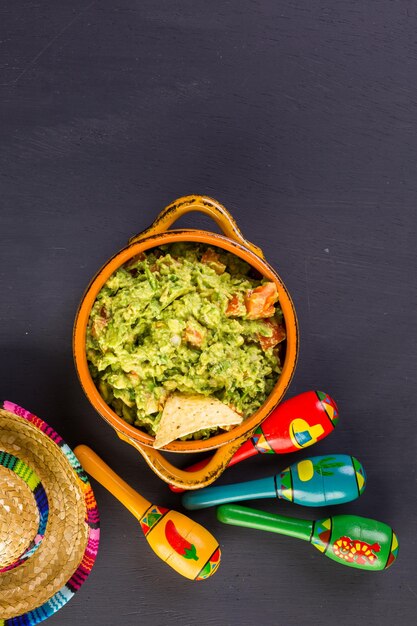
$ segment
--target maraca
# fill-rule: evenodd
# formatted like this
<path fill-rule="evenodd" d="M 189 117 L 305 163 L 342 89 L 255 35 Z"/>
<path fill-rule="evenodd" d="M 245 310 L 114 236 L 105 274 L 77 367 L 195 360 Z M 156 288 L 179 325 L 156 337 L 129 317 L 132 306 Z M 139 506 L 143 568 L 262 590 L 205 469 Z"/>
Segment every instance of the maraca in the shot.
<path fill-rule="evenodd" d="M 284 469 L 280 474 L 250 481 L 221 486 L 206 487 L 198 491 L 184 493 L 182 500 L 184 507 L 191 510 L 204 508 L 228 502 L 233 502 L 250 499 L 275 498 L 281 499 L 305 506 L 319 506 L 339 504 L 351 501 L 359 497 L 365 489 L 366 477 L 362 464 L 355 458 L 347 455 L 336 454 L 332 456 L 318 456 L 307 458 Z"/>
<path fill-rule="evenodd" d="M 176 571 L 185 577 L 194 580 L 203 580 L 214 574 L 220 563 L 220 550 L 218 542 L 206 529 L 181 513 L 152 504 L 135 491 L 125 482 L 90 449 L 84 445 L 80 445 L 75 448 L 74 452 L 83 468 L 109 491 L 139 520 L 141 528 L 150 546 L 161 559 Z"/>
<path fill-rule="evenodd" d="M 314 521 L 296 519 L 235 505 L 222 505 L 217 510 L 217 518 L 224 523 L 239 526 L 249 527 L 294 537 L 309 542 L 327 557 L 339 563 L 355 568 L 373 571 L 386 569 L 394 562 L 397 557 L 399 547 L 397 538 L 391 527 L 384 523 L 372 519 L 351 515 L 339 515 Z"/>
<path fill-rule="evenodd" d="M 319 391 L 307 391 L 279 404 L 255 431 L 252 436 L 238 449 L 227 465 L 231 466 L 257 454 L 283 454 L 295 452 L 313 444 L 330 434 L 338 422 L 339 418 L 338 408 L 334 400 L 326 393 Z M 204 459 L 189 467 L 188 471 L 194 471 L 203 467 L 208 463 L 208 459 Z M 178 493 L 185 490 L 171 485 L 170 490 Z"/>

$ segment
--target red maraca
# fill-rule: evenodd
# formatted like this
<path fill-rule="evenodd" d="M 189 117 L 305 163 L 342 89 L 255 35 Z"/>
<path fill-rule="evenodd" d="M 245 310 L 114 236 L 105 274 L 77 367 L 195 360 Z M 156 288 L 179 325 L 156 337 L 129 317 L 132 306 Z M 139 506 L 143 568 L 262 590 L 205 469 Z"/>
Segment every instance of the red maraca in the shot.
<path fill-rule="evenodd" d="M 307 391 L 292 398 L 278 405 L 255 431 L 252 436 L 238 449 L 229 462 L 228 466 L 231 466 L 257 454 L 285 454 L 294 452 L 312 445 L 330 434 L 338 422 L 339 418 L 338 408 L 334 400 L 326 392 L 316 391 Z M 202 468 L 208 463 L 208 459 L 204 459 L 189 467 L 186 471 L 194 471 Z M 170 489 L 175 492 L 181 492 L 185 490 L 170 485 Z"/>

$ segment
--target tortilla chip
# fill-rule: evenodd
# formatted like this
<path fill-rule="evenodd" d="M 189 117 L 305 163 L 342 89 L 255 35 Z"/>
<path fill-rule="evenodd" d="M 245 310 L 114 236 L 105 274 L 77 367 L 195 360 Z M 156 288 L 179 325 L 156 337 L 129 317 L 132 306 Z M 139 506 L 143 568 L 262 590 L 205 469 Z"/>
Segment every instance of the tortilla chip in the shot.
<path fill-rule="evenodd" d="M 173 394 L 166 401 L 154 443 L 154 448 L 160 448 L 177 439 L 203 429 L 233 426 L 242 423 L 243 417 L 238 414 L 216 398 L 199 395 Z"/>

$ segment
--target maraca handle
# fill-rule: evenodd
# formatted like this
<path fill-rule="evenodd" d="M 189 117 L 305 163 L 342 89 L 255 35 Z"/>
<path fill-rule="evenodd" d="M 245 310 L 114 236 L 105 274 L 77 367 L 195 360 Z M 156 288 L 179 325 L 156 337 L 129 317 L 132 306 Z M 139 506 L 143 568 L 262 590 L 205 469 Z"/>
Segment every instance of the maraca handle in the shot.
<path fill-rule="evenodd" d="M 309 542 L 311 536 L 313 525 L 313 521 L 304 520 L 283 516 L 232 504 L 232 505 L 220 505 L 217 510 L 217 518 L 223 523 L 262 530 L 295 537 Z"/>
<path fill-rule="evenodd" d="M 94 478 L 124 505 L 139 521 L 151 504 L 124 481 L 90 448 L 85 445 L 79 445 L 74 449 L 74 453 L 78 459 L 84 470 Z"/>
<path fill-rule="evenodd" d="M 188 492 L 183 496 L 182 501 L 183 506 L 190 510 L 200 509 L 228 502 L 235 502 L 250 499 L 255 499 L 272 498 L 277 496 L 274 477 L 269 477 L 235 484 L 220 486 L 208 487 L 198 491 Z"/>

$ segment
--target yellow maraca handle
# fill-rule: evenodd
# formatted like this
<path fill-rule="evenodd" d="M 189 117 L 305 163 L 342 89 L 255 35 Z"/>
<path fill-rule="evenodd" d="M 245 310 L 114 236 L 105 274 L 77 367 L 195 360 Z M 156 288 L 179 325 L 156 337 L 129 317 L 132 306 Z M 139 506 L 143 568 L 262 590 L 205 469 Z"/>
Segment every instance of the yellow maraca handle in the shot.
<path fill-rule="evenodd" d="M 146 511 L 152 504 L 134 490 L 111 469 L 92 449 L 85 445 L 79 445 L 74 449 L 74 453 L 85 471 L 94 478 L 113 495 L 140 521 Z"/>

